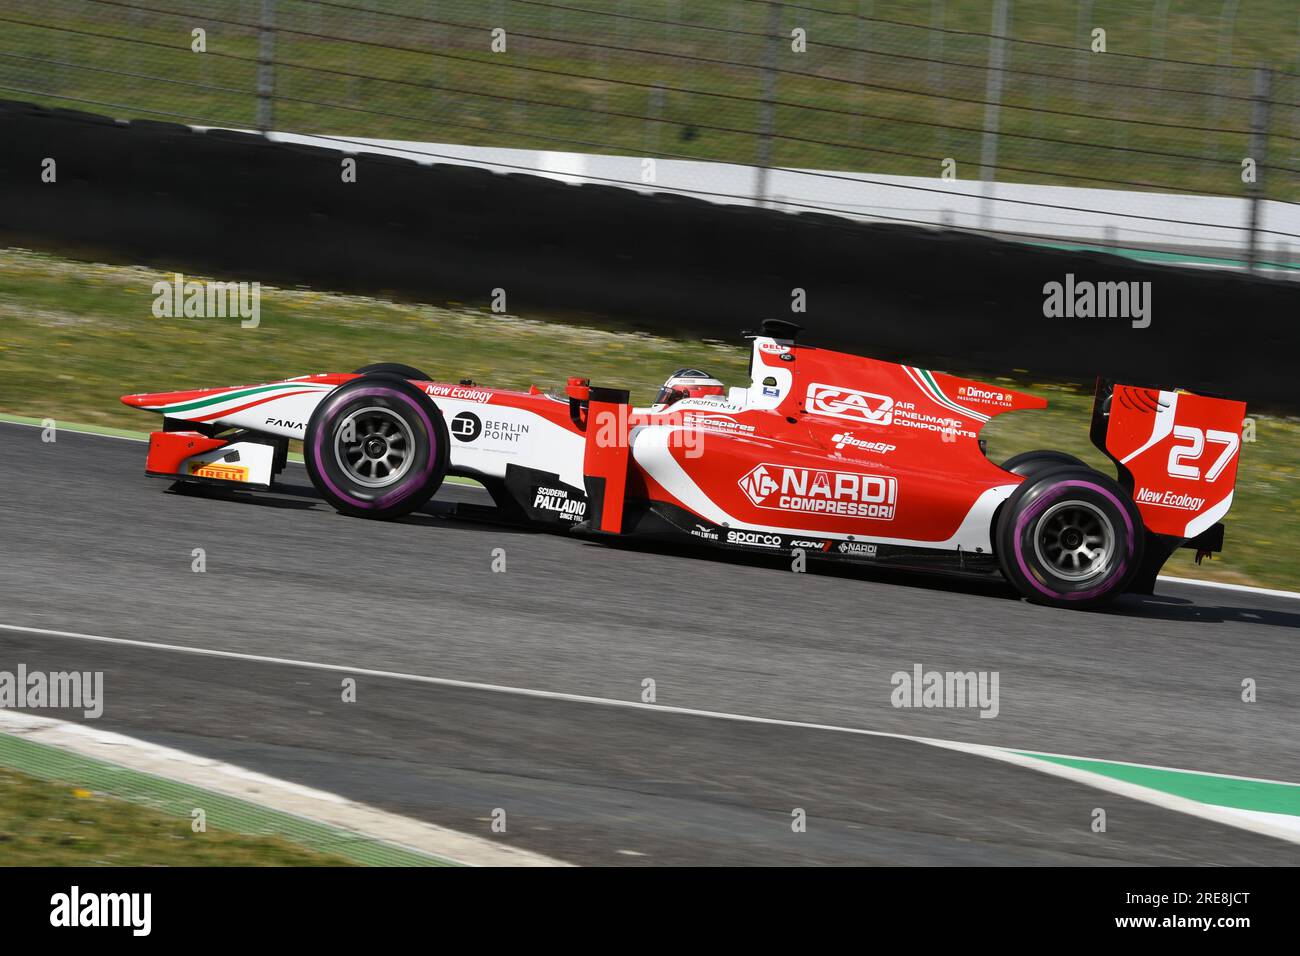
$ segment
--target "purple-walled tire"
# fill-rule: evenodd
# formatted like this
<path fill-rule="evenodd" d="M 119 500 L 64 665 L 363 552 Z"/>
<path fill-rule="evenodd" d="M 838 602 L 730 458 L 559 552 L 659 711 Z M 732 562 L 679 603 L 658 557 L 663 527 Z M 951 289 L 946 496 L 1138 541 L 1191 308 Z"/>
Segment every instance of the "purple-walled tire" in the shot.
<path fill-rule="evenodd" d="M 403 516 L 425 504 L 440 487 L 448 465 L 449 435 L 440 410 L 428 396 L 401 376 L 387 373 L 373 373 L 336 388 L 317 406 L 307 425 L 303 447 L 304 461 L 314 486 L 335 509 L 350 516 L 387 519 Z"/>
<path fill-rule="evenodd" d="M 1018 454 L 1005 461 L 999 466 L 1004 470 L 1023 477 L 1027 477 L 1038 472 L 1067 465 L 1080 468 L 1088 468 L 1088 464 L 1076 457 L 1056 450 L 1036 450 Z"/>
<path fill-rule="evenodd" d="M 1084 608 L 1104 604 L 1122 592 L 1141 562 L 1145 530 L 1134 502 L 1112 479 L 1094 470 L 1066 465 L 1033 473 L 1013 492 L 1000 511 L 994 545 L 1004 575 L 1029 601 L 1059 607 Z"/>

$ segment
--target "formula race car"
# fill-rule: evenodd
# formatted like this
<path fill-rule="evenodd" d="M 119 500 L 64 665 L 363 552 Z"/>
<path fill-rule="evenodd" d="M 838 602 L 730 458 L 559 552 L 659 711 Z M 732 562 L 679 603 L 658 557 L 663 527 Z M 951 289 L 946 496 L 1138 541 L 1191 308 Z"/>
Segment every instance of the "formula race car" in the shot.
<path fill-rule="evenodd" d="M 570 533 L 679 540 L 704 546 L 919 569 L 1002 575 L 1030 600 L 1055 606 L 1092 607 L 1125 591 L 1151 593 L 1159 569 L 1180 545 L 1203 555 L 1222 549 L 1222 519 L 1232 501 L 1245 408 L 1241 402 L 1180 391 L 1098 382 L 1091 427 L 1092 442 L 1116 464 L 1116 479 L 1058 451 L 1028 452 L 997 465 L 986 457 L 978 431 L 994 414 L 1046 407 L 1045 399 L 945 374 L 797 344 L 798 325 L 769 319 L 752 338 L 751 385 L 729 389 L 695 369 L 672 378 L 652 407 L 632 408 L 627 391 L 570 377 L 564 396 L 438 382 L 416 369 L 392 363 L 249 386 L 124 396 L 123 403 L 163 415 L 163 430 L 151 433 L 146 473 L 187 482 L 266 489 L 285 466 L 290 439 L 301 439 L 307 472 L 320 495 L 340 512 L 358 517 L 396 518 L 426 504 L 448 474 L 475 479 L 491 493 L 496 518 Z"/>

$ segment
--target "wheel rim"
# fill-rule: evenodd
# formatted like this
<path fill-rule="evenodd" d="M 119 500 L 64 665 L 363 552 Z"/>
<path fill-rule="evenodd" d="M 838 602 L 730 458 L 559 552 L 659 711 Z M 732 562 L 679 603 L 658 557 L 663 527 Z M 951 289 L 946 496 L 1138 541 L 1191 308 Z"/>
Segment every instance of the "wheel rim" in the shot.
<path fill-rule="evenodd" d="M 390 408 L 371 406 L 354 411 L 340 421 L 334 432 L 334 446 L 336 462 L 349 480 L 370 488 L 386 487 L 400 481 L 411 469 L 414 459 L 414 435 L 411 427 L 402 416 Z"/>
<path fill-rule="evenodd" d="M 1045 512 L 1036 524 L 1034 534 L 1034 549 L 1040 565 L 1054 576 L 1073 582 L 1088 581 L 1104 574 L 1109 568 L 1115 549 L 1115 532 L 1111 521 L 1099 507 L 1089 502 L 1078 500 L 1070 500 L 1055 504 Z"/>

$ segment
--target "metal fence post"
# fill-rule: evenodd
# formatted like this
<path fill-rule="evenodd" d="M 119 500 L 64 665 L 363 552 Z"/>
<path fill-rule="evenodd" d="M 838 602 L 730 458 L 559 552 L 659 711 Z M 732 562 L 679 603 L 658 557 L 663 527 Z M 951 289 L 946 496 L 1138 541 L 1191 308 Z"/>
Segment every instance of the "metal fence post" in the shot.
<path fill-rule="evenodd" d="M 1155 58 L 1152 67 L 1153 77 L 1157 85 L 1163 80 L 1163 61 L 1167 28 L 1167 16 L 1169 0 L 1156 0 L 1153 10 L 1152 18 L 1150 55 Z"/>
<path fill-rule="evenodd" d="M 942 61 L 944 49 L 944 37 L 943 30 L 945 18 L 945 0 L 933 0 L 931 9 L 929 55 L 932 61 L 929 65 L 929 84 L 932 92 L 937 92 L 943 88 L 944 74 Z"/>
<path fill-rule="evenodd" d="M 995 0 L 992 22 L 986 85 L 986 105 L 981 150 L 981 179 L 984 184 L 980 210 L 980 224 L 982 229 L 990 229 L 993 221 L 993 184 L 996 173 L 1000 108 L 1003 80 L 1003 71 L 1010 0 Z"/>
<path fill-rule="evenodd" d="M 1216 81 L 1213 118 L 1217 121 L 1223 116 L 1223 100 L 1226 89 L 1225 78 L 1227 67 L 1231 65 L 1233 40 L 1238 4 L 1238 0 L 1225 0 L 1220 16 L 1219 35 L 1216 61 L 1221 68 L 1216 71 Z"/>
<path fill-rule="evenodd" d="M 648 116 L 644 127 L 646 152 L 659 153 L 660 146 L 661 128 L 666 96 L 663 84 L 656 81 L 648 96 Z"/>
<path fill-rule="evenodd" d="M 861 79 L 866 82 L 869 74 L 868 68 L 869 64 L 867 51 L 870 38 L 869 24 L 871 15 L 872 0 L 859 0 L 857 20 L 857 40 L 860 51 L 858 55 L 858 72 Z M 859 112 L 854 114 L 854 139 L 861 139 L 863 132 L 863 118 Z"/>
<path fill-rule="evenodd" d="M 774 105 L 777 77 L 776 71 L 782 39 L 780 35 L 781 7 L 780 0 L 769 0 L 767 24 L 767 38 L 765 46 L 761 85 L 761 96 L 757 156 L 757 167 L 754 192 L 755 205 L 763 207 L 766 203 L 769 168 L 772 162 L 774 123 Z"/>
<path fill-rule="evenodd" d="M 1250 202 L 1247 264 L 1250 271 L 1256 270 L 1258 258 L 1261 201 L 1264 197 L 1264 179 L 1266 162 L 1271 85 L 1271 70 L 1261 67 L 1255 70 L 1250 143 L 1250 156 L 1255 162 L 1255 173 L 1254 182 L 1249 184 Z"/>
<path fill-rule="evenodd" d="M 256 123 L 258 130 L 265 133 L 273 127 L 274 118 L 275 75 L 274 71 L 276 0 L 261 0 L 261 13 L 258 49 Z"/>
<path fill-rule="evenodd" d="M 1077 42 L 1082 42 L 1085 55 L 1082 61 L 1082 75 L 1085 88 L 1083 92 L 1086 99 L 1090 99 L 1091 88 L 1088 84 L 1091 71 L 1091 28 L 1093 4 L 1091 0 L 1083 0 L 1079 3 L 1076 33 L 1078 38 Z"/>

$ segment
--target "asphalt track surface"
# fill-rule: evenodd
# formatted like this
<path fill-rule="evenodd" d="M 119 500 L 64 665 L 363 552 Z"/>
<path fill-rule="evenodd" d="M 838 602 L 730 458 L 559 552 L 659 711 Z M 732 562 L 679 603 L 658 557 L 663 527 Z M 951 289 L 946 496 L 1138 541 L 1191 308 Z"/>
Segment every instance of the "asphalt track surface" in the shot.
<path fill-rule="evenodd" d="M 34 428 L 0 423 L 0 669 L 103 670 L 107 703 L 98 725 L 575 862 L 621 864 L 1242 864 L 1297 863 L 1296 846 L 991 760 L 907 741 L 361 676 L 356 703 L 342 703 L 339 673 L 277 663 L 224 659 L 4 630 L 15 625 L 627 701 L 640 701 L 644 678 L 654 679 L 658 704 L 1284 780 L 1300 780 L 1300 600 L 1162 582 L 1157 598 L 1127 598 L 1112 611 L 1087 614 L 1028 606 L 1001 585 L 859 570 L 791 572 L 783 562 L 600 543 L 419 514 L 393 524 L 344 518 L 317 499 L 301 466 L 291 464 L 274 494 L 182 495 L 143 475 L 144 446 L 137 442 L 64 433 L 47 445 Z M 982 720 L 976 710 L 894 708 L 890 676 L 919 664 L 927 669 L 1000 672 L 1000 713 Z M 477 500 L 478 489 L 447 485 L 441 500 Z M 495 808 L 506 810 L 507 833 L 492 837 L 488 823 Z M 1107 809 L 1108 833 L 1089 829 L 1095 807 Z M 1258 702 L 1241 703 L 1242 679 L 1258 682 Z M 807 811 L 807 833 L 791 832 L 792 809 Z M 195 547 L 206 552 L 206 572 L 191 571 Z M 491 570 L 496 548 L 504 549 L 506 572 Z"/>

